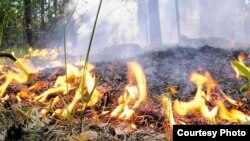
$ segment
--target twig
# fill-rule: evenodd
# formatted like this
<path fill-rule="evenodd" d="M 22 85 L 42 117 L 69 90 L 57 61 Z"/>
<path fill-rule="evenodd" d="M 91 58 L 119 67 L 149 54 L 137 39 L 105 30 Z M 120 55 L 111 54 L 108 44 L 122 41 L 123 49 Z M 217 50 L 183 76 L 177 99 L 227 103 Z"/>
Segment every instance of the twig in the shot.
<path fill-rule="evenodd" d="M 52 128 L 50 128 L 47 132 L 43 133 L 46 135 L 52 131 L 57 125 L 58 123 L 58 119 L 55 124 L 54 124 Z"/>

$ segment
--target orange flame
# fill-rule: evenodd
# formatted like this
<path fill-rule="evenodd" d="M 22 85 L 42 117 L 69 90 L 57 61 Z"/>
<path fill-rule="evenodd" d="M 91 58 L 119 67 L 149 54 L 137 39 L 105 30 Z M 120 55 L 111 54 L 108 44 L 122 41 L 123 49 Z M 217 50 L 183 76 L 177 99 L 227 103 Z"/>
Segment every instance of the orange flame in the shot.
<path fill-rule="evenodd" d="M 134 111 L 137 107 L 141 106 L 140 105 L 146 98 L 147 93 L 146 88 L 146 78 L 144 73 L 143 70 L 138 63 L 134 62 L 129 62 L 128 65 L 128 72 L 127 76 L 129 84 L 125 87 L 125 91 L 123 95 L 119 97 L 118 102 L 119 104 L 114 110 L 111 114 L 111 117 L 117 117 L 121 119 L 130 120 L 132 117 L 135 111 Z"/>

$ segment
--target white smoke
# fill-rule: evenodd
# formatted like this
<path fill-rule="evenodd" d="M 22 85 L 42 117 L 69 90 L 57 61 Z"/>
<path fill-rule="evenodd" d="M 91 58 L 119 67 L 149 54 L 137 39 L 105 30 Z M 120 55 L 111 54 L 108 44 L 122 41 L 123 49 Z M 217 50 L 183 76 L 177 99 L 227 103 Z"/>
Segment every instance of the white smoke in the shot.
<path fill-rule="evenodd" d="M 111 53 L 114 54 L 117 47 L 121 45 L 126 47 L 131 45 L 141 48 L 158 48 L 151 42 L 160 42 L 163 45 L 171 45 L 179 43 L 182 46 L 201 46 L 206 44 L 217 47 L 226 47 L 230 48 L 237 47 L 249 47 L 250 41 L 250 0 L 179 0 L 178 1 L 180 29 L 181 38 L 177 38 L 177 25 L 176 6 L 174 0 L 103 0 L 103 1 L 94 37 L 92 48 L 97 51 L 103 51 L 103 49 L 109 48 Z M 79 0 L 70 22 L 67 28 L 67 46 L 70 51 L 80 54 L 85 51 L 89 43 L 90 37 L 99 3 L 99 0 Z M 66 9 L 69 13 L 73 11 L 74 6 L 77 0 L 72 0 Z M 158 4 L 158 9 L 150 5 L 155 2 Z M 161 24 L 155 24 L 157 21 L 151 21 L 158 18 L 160 23 Z M 118 53 L 127 53 L 118 49 Z M 133 54 L 133 51 L 129 50 L 128 54 Z M 155 40 L 159 38 L 159 41 Z M 151 39 L 153 36 L 154 40 Z M 157 16 L 157 11 L 159 12 Z"/>
<path fill-rule="evenodd" d="M 140 34 L 139 27 L 137 23 L 137 4 L 135 1 L 129 0 L 124 1 L 120 0 L 103 0 L 103 1 L 99 16 L 92 47 L 99 49 L 111 46 L 123 44 L 134 44 L 132 43 L 139 44 L 145 46 L 145 40 L 142 34 Z M 66 42 L 71 46 L 75 46 L 71 48 L 74 50 L 79 50 L 79 48 L 84 48 L 88 46 L 94 22 L 99 4 L 99 0 L 87 0 L 83 1 L 79 0 L 71 21 L 69 25 L 69 32 L 68 36 L 69 40 Z M 75 0 L 67 7 L 67 11 L 72 11 L 74 6 L 77 0 Z M 72 31 L 73 31 L 76 30 L 73 35 Z"/>

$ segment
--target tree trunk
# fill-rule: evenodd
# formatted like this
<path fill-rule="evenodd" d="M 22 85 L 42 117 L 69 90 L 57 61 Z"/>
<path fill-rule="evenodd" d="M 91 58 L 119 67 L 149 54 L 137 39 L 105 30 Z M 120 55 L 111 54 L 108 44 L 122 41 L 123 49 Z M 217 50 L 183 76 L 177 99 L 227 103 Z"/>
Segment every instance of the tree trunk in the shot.
<path fill-rule="evenodd" d="M 33 39 L 32 24 L 32 13 L 31 0 L 24 0 L 25 11 L 24 12 L 25 23 L 26 29 L 26 34 L 27 44 L 32 47 L 33 47 L 34 43 Z"/>
<path fill-rule="evenodd" d="M 143 36 L 147 46 L 150 44 L 149 29 L 148 12 L 147 14 L 148 10 L 147 3 L 145 0 L 138 0 L 137 3 L 138 7 L 137 12 L 137 17 L 139 18 L 137 18 L 140 31 L 144 36 Z"/>
<path fill-rule="evenodd" d="M 54 16 L 57 17 L 57 4 L 58 4 L 57 0 L 54 0 L 53 6 L 54 8 Z"/>
<path fill-rule="evenodd" d="M 179 15 L 180 17 L 179 12 L 179 5 L 178 0 L 175 0 L 175 5 L 176 13 L 176 17 L 177 31 L 177 38 L 179 43 L 180 41 L 181 30 L 180 23 L 180 19 Z"/>
<path fill-rule="evenodd" d="M 159 14 L 159 5 L 158 0 L 148 0 L 148 14 L 149 18 L 148 16 L 149 24 L 149 29 L 150 35 L 149 33 L 150 39 L 150 45 L 151 47 L 160 46 L 162 45 L 161 28 Z"/>
<path fill-rule="evenodd" d="M 44 0 L 40 0 L 40 5 L 41 9 L 40 13 L 41 11 L 41 30 L 44 31 L 45 29 L 45 24 L 44 15 L 45 11 L 44 6 L 45 2 L 44 4 Z"/>

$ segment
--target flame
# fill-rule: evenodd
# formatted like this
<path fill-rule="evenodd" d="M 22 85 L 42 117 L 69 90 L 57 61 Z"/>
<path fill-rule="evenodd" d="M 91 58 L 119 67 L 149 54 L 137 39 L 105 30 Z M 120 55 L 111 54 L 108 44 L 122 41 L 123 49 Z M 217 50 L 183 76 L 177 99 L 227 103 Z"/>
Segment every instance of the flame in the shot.
<path fill-rule="evenodd" d="M 53 87 L 44 92 L 40 95 L 34 98 L 34 101 L 45 102 L 48 96 L 49 97 L 51 95 L 56 95 L 57 93 L 61 93 L 66 94 L 68 91 L 72 89 L 72 87 L 71 83 L 72 83 L 78 80 L 76 78 L 78 77 L 80 73 L 78 68 L 72 65 L 68 64 L 66 67 L 67 67 L 67 75 L 59 76 L 56 81 Z"/>
<path fill-rule="evenodd" d="M 225 119 L 229 121 L 235 122 L 242 121 L 240 122 L 245 122 L 250 120 L 250 117 L 239 110 L 233 109 L 229 111 L 224 104 L 222 100 L 219 99 L 215 101 L 215 106 L 214 106 L 211 111 L 206 104 L 206 101 L 209 101 L 212 93 L 218 85 L 208 72 L 204 72 L 206 73 L 204 75 L 194 72 L 191 74 L 190 81 L 193 82 L 197 87 L 197 91 L 195 96 L 194 99 L 188 102 L 184 102 L 177 100 L 174 101 L 174 109 L 178 114 L 182 115 L 186 115 L 189 113 L 199 112 L 206 118 L 213 121 L 218 113 L 221 119 Z M 238 103 L 230 97 L 225 94 L 224 92 L 220 91 L 220 93 L 224 99 L 230 102 L 230 103 L 234 105 L 238 105 Z M 202 90 L 206 87 L 206 92 Z"/>
<path fill-rule="evenodd" d="M 172 131 L 173 127 L 174 124 L 175 126 L 175 122 L 173 114 L 172 107 L 171 97 L 169 96 L 162 96 L 161 100 L 163 113 L 168 121 L 170 130 Z"/>
<path fill-rule="evenodd" d="M 92 69 L 93 68 L 89 68 L 89 71 L 86 73 L 85 84 L 89 95 L 90 94 L 92 93 L 92 95 L 90 99 L 90 101 L 88 101 L 87 106 L 94 106 L 98 101 L 100 97 L 100 93 L 99 91 L 95 89 L 96 82 L 94 81 L 96 81 L 94 77 L 92 76 L 90 72 Z"/>
<path fill-rule="evenodd" d="M 0 77 L 1 79 L 5 78 L 5 82 L 0 86 L 0 98 L 3 98 L 5 96 L 4 94 L 7 88 L 12 81 L 15 81 L 22 84 L 28 81 L 28 78 L 30 74 L 37 73 L 38 71 L 34 66 L 30 60 L 21 58 L 22 59 L 19 59 L 13 64 L 19 69 L 15 71 L 11 70 L 8 71 L 8 72 L 4 74 Z"/>
<path fill-rule="evenodd" d="M 36 68 L 33 64 L 29 59 L 22 58 L 18 58 L 20 59 L 16 59 L 18 60 L 13 64 L 23 72 L 27 73 L 28 75 L 30 74 L 34 74 L 38 73 L 38 69 L 36 69 Z"/>
<path fill-rule="evenodd" d="M 249 116 L 238 110 L 233 109 L 229 111 L 223 103 L 223 102 L 219 100 L 218 99 L 217 104 L 219 108 L 219 115 L 221 119 L 223 119 L 233 122 L 245 122 L 250 121 L 250 116 Z"/>
<path fill-rule="evenodd" d="M 4 65 L 0 65 L 0 72 L 3 72 L 4 70 Z"/>
<path fill-rule="evenodd" d="M 71 90 L 75 89 L 75 95 L 72 101 L 63 109 L 56 109 L 55 112 L 56 115 L 64 117 L 64 118 L 68 116 L 73 110 L 78 101 L 84 97 L 84 96 L 88 98 L 83 102 L 84 107 L 83 109 L 87 107 L 93 106 L 97 103 L 101 96 L 101 93 L 95 88 L 96 84 L 96 82 L 95 78 L 91 73 L 91 72 L 94 68 L 95 67 L 91 64 L 87 64 L 87 69 L 85 72 L 83 67 L 83 69 L 79 70 L 76 66 L 69 64 L 67 66 L 66 64 L 67 70 L 67 75 L 59 76 L 56 81 L 53 87 L 49 89 L 40 95 L 35 97 L 33 101 L 38 101 L 42 103 L 46 101 L 48 97 L 52 95 L 56 95 L 56 97 L 54 98 L 50 108 L 53 108 L 60 100 L 60 99 L 57 95 L 61 94 L 65 95 L 66 94 Z"/>
<path fill-rule="evenodd" d="M 22 91 L 18 93 L 16 97 L 18 101 L 21 101 L 23 99 L 27 99 L 35 96 L 35 94 L 31 92 L 27 89 L 28 90 L 22 90 Z"/>
<path fill-rule="evenodd" d="M 206 85 L 206 100 L 208 100 L 208 102 L 211 98 L 211 95 L 213 91 L 214 91 L 217 86 L 217 82 L 213 79 L 209 72 L 206 71 L 205 74 L 206 79 L 207 77 L 206 83 L 205 87 Z"/>
<path fill-rule="evenodd" d="M 162 107 L 163 115 L 165 116 L 166 120 L 167 127 L 166 134 L 168 139 L 171 140 L 172 138 L 173 129 L 173 125 L 177 124 L 175 122 L 175 120 L 173 114 L 172 103 L 171 98 L 171 94 L 167 93 L 169 94 L 163 95 L 162 95 L 161 99 Z M 174 94 L 176 93 L 171 93 Z"/>
<path fill-rule="evenodd" d="M 188 102 L 184 102 L 177 100 L 174 101 L 174 109 L 177 113 L 181 115 L 185 115 L 191 112 L 194 112 L 198 111 L 206 118 L 210 120 L 213 120 L 215 117 L 217 113 L 218 107 L 215 107 L 211 110 L 210 111 L 206 104 L 206 100 L 208 96 L 206 94 L 203 90 L 203 86 L 205 85 L 207 89 L 207 93 L 208 91 L 209 95 L 214 88 L 216 84 L 209 85 L 215 80 L 213 80 L 208 72 L 204 73 L 206 74 L 204 75 L 199 74 L 195 72 L 191 74 L 190 81 L 197 85 L 197 91 L 195 96 L 194 99 Z"/>
<path fill-rule="evenodd" d="M 60 102 L 60 98 L 61 97 L 57 96 L 53 99 L 53 101 L 50 106 L 50 108 L 56 107 L 55 106 L 56 104 Z"/>
<path fill-rule="evenodd" d="M 134 110 L 140 106 L 140 105 L 146 98 L 147 93 L 146 88 L 146 78 L 142 68 L 141 67 L 138 63 L 134 62 L 129 62 L 127 66 L 128 68 L 128 72 L 127 77 L 129 84 L 125 87 L 125 91 L 123 95 L 118 98 L 118 101 L 119 105 L 112 111 L 111 116 L 112 117 L 117 117 L 121 119 L 130 120 L 133 116 L 135 111 Z"/>
<path fill-rule="evenodd" d="M 238 63 L 240 64 L 247 69 L 250 69 L 245 65 L 244 60 L 245 62 L 245 55 L 242 53 L 240 53 L 237 58 Z M 236 73 L 236 78 L 238 78 L 242 75 L 239 71 L 238 69 L 233 66 L 232 66 Z"/>
<path fill-rule="evenodd" d="M 64 117 L 68 117 L 66 116 L 70 113 L 72 113 L 73 109 L 78 101 L 84 97 L 82 96 L 87 96 L 85 97 L 90 98 L 86 100 L 84 104 L 83 111 L 86 107 L 90 107 L 95 105 L 99 100 L 101 96 L 101 93 L 95 88 L 96 84 L 96 82 L 95 77 L 90 74 L 91 70 L 94 69 L 94 66 L 90 64 L 87 64 L 87 71 L 83 71 L 85 70 L 83 68 L 80 73 L 80 77 L 86 76 L 83 79 L 84 81 L 80 83 L 80 84 L 77 90 L 76 91 L 75 96 L 70 104 L 63 110 L 62 115 Z M 85 94 L 83 89 L 85 85 L 85 88 L 86 86 L 88 96 L 86 93 Z M 84 76 L 81 76 L 82 75 Z"/>
<path fill-rule="evenodd" d="M 28 50 L 28 54 L 23 57 L 38 57 L 40 59 L 46 59 L 50 58 L 48 59 L 53 60 L 55 59 L 59 56 L 58 49 L 54 48 L 37 49 L 36 49 L 30 48 Z"/>

